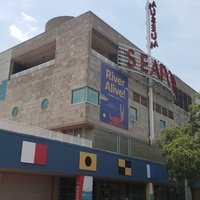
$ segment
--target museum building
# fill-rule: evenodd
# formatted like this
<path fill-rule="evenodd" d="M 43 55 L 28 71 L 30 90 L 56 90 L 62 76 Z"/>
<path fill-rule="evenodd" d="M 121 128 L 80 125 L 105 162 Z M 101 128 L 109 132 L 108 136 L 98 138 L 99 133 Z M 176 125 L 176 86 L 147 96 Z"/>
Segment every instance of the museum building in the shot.
<path fill-rule="evenodd" d="M 172 200 L 177 199 L 174 183 L 170 179 L 157 144 L 161 130 L 169 125 L 183 126 L 188 119 L 187 109 L 194 102 L 197 92 L 176 76 L 163 64 L 154 57 L 148 64 L 148 56 L 140 49 L 94 14 L 89 11 L 77 17 L 66 16 L 54 18 L 47 22 L 44 32 L 39 35 L 5 51 L 0 54 L 0 136 L 1 140 L 0 155 L 0 199 L 10 200 L 14 198 L 18 200 L 46 199 L 51 200 L 72 200 L 76 199 L 113 200 L 121 199 L 138 200 L 150 199 L 153 195 L 155 200 L 161 199 Z M 153 90 L 152 107 L 152 116 L 150 113 L 149 88 Z"/>

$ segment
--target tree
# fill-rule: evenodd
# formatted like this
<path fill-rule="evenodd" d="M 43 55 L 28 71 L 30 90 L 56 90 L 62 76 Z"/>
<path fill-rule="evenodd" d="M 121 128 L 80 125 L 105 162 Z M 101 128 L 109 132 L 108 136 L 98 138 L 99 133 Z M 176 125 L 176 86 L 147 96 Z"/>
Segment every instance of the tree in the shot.
<path fill-rule="evenodd" d="M 177 180 L 175 181 L 180 182 L 187 178 L 188 184 L 192 192 L 192 196 L 194 200 L 194 193 L 193 189 L 194 183 L 200 179 L 200 102 L 200 94 L 197 98 L 196 103 L 192 104 L 189 110 L 189 119 L 187 123 L 182 128 L 173 126 L 167 128 L 162 131 L 161 136 L 159 142 L 159 146 L 163 156 L 165 159 L 167 168 L 172 179 Z"/>

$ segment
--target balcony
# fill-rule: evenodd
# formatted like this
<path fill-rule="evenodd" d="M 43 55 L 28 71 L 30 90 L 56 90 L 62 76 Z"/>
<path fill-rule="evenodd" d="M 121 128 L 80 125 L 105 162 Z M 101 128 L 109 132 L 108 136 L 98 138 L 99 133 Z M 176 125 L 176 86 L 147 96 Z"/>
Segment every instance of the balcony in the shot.
<path fill-rule="evenodd" d="M 12 75 L 11 76 L 11 80 L 25 75 L 41 70 L 45 68 L 47 68 L 53 66 L 55 63 L 55 59 L 51 60 L 46 62 L 33 67 L 22 71 L 14 74 Z"/>

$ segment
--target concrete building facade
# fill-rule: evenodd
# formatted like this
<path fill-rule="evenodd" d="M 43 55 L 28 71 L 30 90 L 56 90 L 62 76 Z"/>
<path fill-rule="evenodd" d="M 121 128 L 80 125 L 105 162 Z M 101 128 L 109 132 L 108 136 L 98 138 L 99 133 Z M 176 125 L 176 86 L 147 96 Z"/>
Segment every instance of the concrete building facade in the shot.
<path fill-rule="evenodd" d="M 173 186 L 168 177 L 156 142 L 163 127 L 172 125 L 183 126 L 188 119 L 188 107 L 195 99 L 196 92 L 179 78 L 175 76 L 177 89 L 175 95 L 170 91 L 157 82 L 153 82 L 154 112 L 154 132 L 155 138 L 151 146 L 149 138 L 149 110 L 147 77 L 118 67 L 118 50 L 120 45 L 124 45 L 142 52 L 140 49 L 91 12 L 87 12 L 77 17 L 60 17 L 50 20 L 46 25 L 45 32 L 0 54 L 1 76 L 1 85 L 0 118 L 50 130 L 62 135 L 70 135 L 76 138 L 90 140 L 93 144 L 89 147 L 82 147 L 78 145 L 64 145 L 70 152 L 71 168 L 62 169 L 66 160 L 61 144 L 57 144 L 52 138 L 42 137 L 36 133 L 25 137 L 16 130 L 11 130 L 2 129 L 2 140 L 6 143 L 14 137 L 20 137 L 13 139 L 15 145 L 24 140 L 48 144 L 48 159 L 57 162 L 59 166 L 48 163 L 44 166 L 37 168 L 19 165 L 20 161 L 2 161 L 0 168 L 2 172 L 0 178 L 0 194 L 7 195 L 2 199 L 10 199 L 14 196 L 18 199 L 43 199 L 56 200 L 75 199 L 76 194 L 76 177 L 82 175 L 93 177 L 93 199 L 122 199 L 126 197 L 130 199 L 147 199 L 149 193 L 148 188 L 152 187 L 147 183 L 153 183 L 155 199 L 176 199 Z M 89 170 L 83 171 L 75 169 L 78 165 L 73 158 L 80 159 L 77 154 L 82 151 L 97 155 L 97 169 L 93 171 Z M 118 159 L 118 165 L 123 160 L 129 162 L 128 174 L 121 176 L 111 171 L 108 167 L 115 168 L 114 162 Z M 121 105 L 115 107 L 115 102 L 108 103 L 103 109 L 102 102 L 108 101 L 113 98 Z M 103 86 L 115 94 L 115 98 L 110 94 L 106 95 L 102 90 Z M 106 109 L 116 110 L 120 116 L 116 116 L 115 112 L 106 115 Z M 148 170 L 152 168 L 155 172 L 152 179 L 148 174 Z M 103 85 L 105 76 L 110 82 L 111 86 Z M 49 152 L 52 147 L 58 154 L 54 155 Z M 112 84 L 119 85 L 115 88 L 111 88 Z M 125 124 L 118 122 L 124 118 Z M 18 194 L 19 189 L 24 192 Z M 19 156 L 22 150 L 18 149 Z M 58 159 L 59 155 L 64 160 Z M 123 90 L 127 96 L 123 96 Z"/>

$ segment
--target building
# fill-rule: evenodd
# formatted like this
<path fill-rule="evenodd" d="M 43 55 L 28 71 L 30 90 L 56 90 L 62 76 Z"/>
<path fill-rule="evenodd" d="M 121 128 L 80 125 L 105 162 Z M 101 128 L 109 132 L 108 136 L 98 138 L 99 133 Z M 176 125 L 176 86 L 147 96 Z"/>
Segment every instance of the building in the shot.
<path fill-rule="evenodd" d="M 156 142 L 161 129 L 172 124 L 182 126 L 188 119 L 187 111 L 189 106 L 194 100 L 196 92 L 175 75 L 176 87 L 175 98 L 173 94 L 175 88 L 168 79 L 168 74 L 158 81 L 158 62 L 150 73 L 153 80 L 153 137 L 150 133 L 148 90 L 147 77 L 140 73 L 128 70 L 119 66 L 119 49 L 133 49 L 143 55 L 146 54 L 90 11 L 77 17 L 60 17 L 52 19 L 46 24 L 45 32 L 0 54 L 0 77 L 1 81 L 0 92 L 0 117 L 4 126 L 0 131 L 2 146 L 0 150 L 2 157 L 0 164 L 0 199 L 7 199 L 30 199 L 68 200 L 78 198 L 81 180 L 83 176 L 87 178 L 90 188 L 93 183 L 93 199 L 121 199 L 125 198 L 141 200 L 147 199 L 154 193 L 155 199 L 176 199 L 173 184 L 170 180 L 166 170 Z M 35 160 L 30 161 L 24 151 L 31 153 L 29 146 L 38 145 L 41 153 L 35 166 Z M 79 143 L 71 144 L 66 141 L 78 139 Z M 143 61 L 141 57 L 135 62 L 144 62 L 147 57 L 143 56 Z M 66 139 L 67 135 L 72 135 L 71 139 Z M 24 130 L 25 123 L 28 128 Z M 166 74 L 168 69 L 164 67 Z"/>

